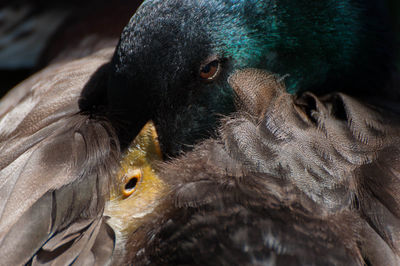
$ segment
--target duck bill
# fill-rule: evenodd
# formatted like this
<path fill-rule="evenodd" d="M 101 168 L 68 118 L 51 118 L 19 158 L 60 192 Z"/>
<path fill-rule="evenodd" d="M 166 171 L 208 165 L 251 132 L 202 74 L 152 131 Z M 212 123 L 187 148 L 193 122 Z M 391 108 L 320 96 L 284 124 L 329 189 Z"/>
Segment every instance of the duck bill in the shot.
<path fill-rule="evenodd" d="M 126 184 L 127 180 L 136 175 L 138 176 L 143 175 L 151 176 L 156 175 L 155 164 L 163 160 L 163 158 L 156 129 L 154 123 L 150 119 L 143 127 L 133 141 L 132 141 L 123 155 L 120 162 L 120 166 L 116 178 L 116 185 L 110 195 L 112 200 L 120 196 L 122 191 L 122 196 L 126 197 L 130 196 L 130 192 L 123 189 Z"/>
<path fill-rule="evenodd" d="M 140 152 L 144 159 L 147 164 L 152 164 L 152 162 L 159 161 L 163 159 L 161 150 L 156 129 L 154 124 L 152 120 L 149 120 L 143 127 L 139 133 L 135 138 L 131 144 L 128 149 L 128 155 L 130 151 L 131 152 Z"/>
<path fill-rule="evenodd" d="M 120 167 L 113 180 L 115 182 L 110 191 L 110 197 L 106 202 L 104 213 L 108 218 L 107 223 L 113 230 L 117 239 L 124 240 L 136 230 L 141 223 L 141 221 L 157 207 L 161 199 L 168 189 L 166 184 L 160 179 L 155 168 L 156 164 L 162 160 L 162 156 L 157 133 L 154 125 L 152 121 L 148 121 L 136 137 L 130 144 L 128 148 L 121 158 Z"/>

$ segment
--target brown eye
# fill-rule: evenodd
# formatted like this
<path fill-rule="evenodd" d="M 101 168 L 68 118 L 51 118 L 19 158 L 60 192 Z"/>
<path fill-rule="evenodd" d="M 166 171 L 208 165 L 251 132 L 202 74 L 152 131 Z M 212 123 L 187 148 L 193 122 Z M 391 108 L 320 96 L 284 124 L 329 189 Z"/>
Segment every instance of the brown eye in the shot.
<path fill-rule="evenodd" d="M 135 190 L 142 177 L 142 171 L 139 169 L 135 169 L 135 170 L 128 172 L 124 179 L 124 184 L 122 189 L 122 193 L 124 196 L 125 197 L 129 197 Z"/>
<path fill-rule="evenodd" d="M 218 75 L 220 71 L 220 61 L 217 59 L 216 59 L 200 67 L 200 77 L 205 80 L 210 81 L 214 80 Z"/>

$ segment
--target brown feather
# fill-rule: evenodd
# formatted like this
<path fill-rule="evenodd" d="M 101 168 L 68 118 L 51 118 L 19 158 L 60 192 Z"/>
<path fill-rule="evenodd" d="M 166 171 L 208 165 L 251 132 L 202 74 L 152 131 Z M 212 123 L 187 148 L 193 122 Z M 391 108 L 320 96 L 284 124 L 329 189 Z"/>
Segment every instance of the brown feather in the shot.
<path fill-rule="evenodd" d="M 259 70 L 246 70 L 231 76 L 230 81 L 236 93 L 239 111 L 224 120 L 218 138 L 207 140 L 185 155 L 160 166 L 160 175 L 172 188 L 170 194 L 151 216 L 151 223 L 144 223 L 129 239 L 130 250 L 126 260 L 137 265 L 149 264 L 170 265 L 179 263 L 197 265 L 267 264 L 292 265 L 396 265 L 400 262 L 398 241 L 399 221 L 398 204 L 400 128 L 399 115 L 389 110 L 378 108 L 343 94 L 335 93 L 318 98 L 310 92 L 300 96 L 288 95 L 282 88 L 277 77 Z"/>

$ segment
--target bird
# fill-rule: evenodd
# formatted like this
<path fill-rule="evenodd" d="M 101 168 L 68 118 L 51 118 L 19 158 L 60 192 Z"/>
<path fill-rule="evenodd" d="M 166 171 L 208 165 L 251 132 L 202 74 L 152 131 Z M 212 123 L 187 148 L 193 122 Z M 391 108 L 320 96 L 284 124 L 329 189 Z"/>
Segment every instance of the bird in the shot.
<path fill-rule="evenodd" d="M 66 263 L 79 262 L 79 254 L 83 260 L 91 249 L 92 238 L 78 237 L 83 234 L 89 236 L 105 223 L 104 210 L 110 189 L 108 185 L 118 168 L 118 161 L 146 123 L 152 119 L 157 131 L 161 152 L 167 161 L 193 149 L 202 140 L 215 137 L 222 116 L 235 112 L 235 93 L 227 80 L 236 70 L 251 67 L 265 69 L 279 76 L 285 84 L 285 89 L 293 95 L 301 95 L 309 90 L 319 96 L 335 91 L 344 91 L 350 96 L 369 100 L 376 106 L 387 106 L 387 98 L 396 102 L 399 93 L 388 85 L 393 61 L 391 54 L 393 44 L 380 1 L 345 0 L 337 1 L 324 0 L 314 4 L 308 1 L 244 1 L 224 0 L 202 1 L 153 0 L 144 2 L 124 29 L 115 52 L 108 50 L 75 62 L 50 66 L 13 90 L 2 100 L 0 116 L 0 150 L 1 210 L 0 221 L 1 257 L 9 264 L 21 264 L 28 262 L 42 251 L 53 251 L 53 256 L 71 255 Z M 304 191 L 316 202 L 320 199 L 313 189 L 321 188 L 316 186 Z M 237 151 L 243 153 L 252 149 L 243 145 Z M 309 96 L 304 106 L 312 105 L 314 97 Z M 274 128 L 278 132 L 286 127 L 283 122 Z M 263 162 L 253 158 L 241 163 Z M 332 199 L 343 199 L 333 192 Z M 74 251 L 69 253 L 62 250 L 69 247 Z M 18 246 L 21 253 L 12 253 Z M 327 207 L 334 209 L 335 202 Z M 78 249 L 84 245 L 84 252 Z"/>

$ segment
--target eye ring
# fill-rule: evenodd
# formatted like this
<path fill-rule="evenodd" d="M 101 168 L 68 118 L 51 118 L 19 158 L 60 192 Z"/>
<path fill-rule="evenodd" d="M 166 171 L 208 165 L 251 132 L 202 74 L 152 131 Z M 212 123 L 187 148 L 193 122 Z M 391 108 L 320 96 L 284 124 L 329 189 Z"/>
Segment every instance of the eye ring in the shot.
<path fill-rule="evenodd" d="M 122 192 L 122 193 L 125 198 L 128 197 L 133 194 L 136 190 L 137 186 L 141 180 L 143 174 L 142 173 L 141 169 L 135 169 L 131 171 L 130 171 L 126 174 L 125 175 L 123 179 Z"/>
<path fill-rule="evenodd" d="M 213 57 L 212 57 L 205 63 L 200 66 L 199 74 L 200 78 L 204 81 L 208 81 L 209 82 L 215 80 L 219 75 L 221 71 L 221 60 L 217 58 Z"/>

